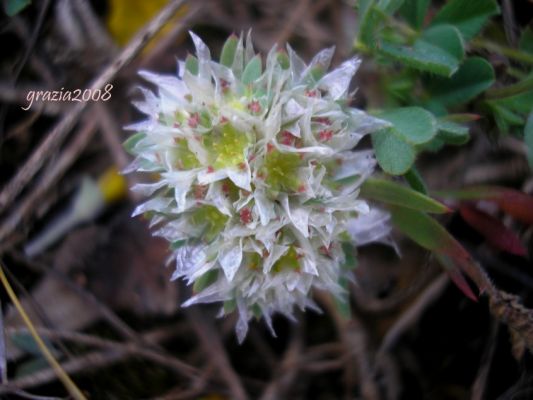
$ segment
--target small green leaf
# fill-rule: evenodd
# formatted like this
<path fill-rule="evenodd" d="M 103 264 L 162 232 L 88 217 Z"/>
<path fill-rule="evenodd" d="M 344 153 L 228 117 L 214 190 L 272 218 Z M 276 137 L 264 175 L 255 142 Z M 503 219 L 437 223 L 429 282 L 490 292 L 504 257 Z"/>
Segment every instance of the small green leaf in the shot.
<path fill-rule="evenodd" d="M 452 75 L 458 68 L 460 63 L 464 56 L 464 49 L 462 37 L 457 29 L 450 25 L 441 25 L 428 30 L 411 46 L 399 45 L 391 43 L 385 41 L 381 43 L 380 52 L 384 55 L 401 62 L 410 67 L 420 70 L 448 77 Z"/>
<path fill-rule="evenodd" d="M 226 41 L 224 44 L 221 52 L 220 61 L 221 64 L 227 66 L 225 67 L 231 68 L 235 57 L 235 53 L 237 48 L 239 39 L 236 35 L 232 34 Z"/>
<path fill-rule="evenodd" d="M 198 75 L 199 69 L 198 59 L 194 56 L 192 55 L 188 55 L 185 62 L 185 67 L 187 71 L 193 75 Z"/>
<path fill-rule="evenodd" d="M 528 162 L 531 170 L 533 170 L 533 112 L 531 112 L 528 117 L 525 127 L 524 132 L 524 141 L 526 145 L 528 150 L 527 151 Z"/>
<path fill-rule="evenodd" d="M 42 351 L 30 333 L 14 333 L 10 338 L 12 342 L 16 347 L 24 352 L 32 355 L 38 357 L 42 356 Z M 52 351 L 53 355 L 57 353 L 54 347 L 48 339 L 42 338 L 48 348 Z"/>
<path fill-rule="evenodd" d="M 261 76 L 262 70 L 261 58 L 259 55 L 255 55 L 246 66 L 241 79 L 243 84 L 247 85 L 254 82 Z"/>
<path fill-rule="evenodd" d="M 527 53 L 533 54 L 533 30 L 530 25 L 522 32 L 519 43 L 519 49 Z"/>
<path fill-rule="evenodd" d="M 424 31 L 421 40 L 439 47 L 460 61 L 464 58 L 465 53 L 464 46 L 464 40 L 459 30 L 455 26 L 448 24 L 441 24 L 443 25 L 434 26 L 429 28 Z"/>
<path fill-rule="evenodd" d="M 382 202 L 386 204 L 400 206 L 421 211 L 432 213 L 444 213 L 449 212 L 449 208 L 445 205 L 421 193 L 403 185 L 394 182 L 389 180 L 372 178 L 367 180 L 361 187 L 361 195 L 369 199 Z"/>
<path fill-rule="evenodd" d="M 414 148 L 396 133 L 394 129 L 389 128 L 374 133 L 372 136 L 372 140 L 376 155 L 377 160 L 382 169 L 386 172 L 392 175 L 401 175 L 408 171 L 415 159 L 415 152 Z"/>
<path fill-rule="evenodd" d="M 495 76 L 494 71 L 491 65 L 485 59 L 478 57 L 473 57 L 466 60 L 455 74 L 451 78 L 447 79 L 436 77 L 427 83 L 427 87 L 431 94 L 432 101 L 437 101 L 446 106 L 449 106 L 466 103 L 477 96 L 494 84 Z"/>
<path fill-rule="evenodd" d="M 170 248 L 173 252 L 174 251 L 181 247 L 187 243 L 187 240 L 185 239 L 181 240 L 179 240 L 175 241 L 170 244 Z"/>
<path fill-rule="evenodd" d="M 533 90 L 529 90 L 520 94 L 515 95 L 497 99 L 491 101 L 498 105 L 506 107 L 510 110 L 516 112 L 520 114 L 526 115 L 530 112 L 533 107 Z"/>
<path fill-rule="evenodd" d="M 218 276 L 218 270 L 210 270 L 199 277 L 194 283 L 193 287 L 193 291 L 194 293 L 198 293 L 200 292 L 212 284 L 217 280 Z"/>
<path fill-rule="evenodd" d="M 503 133 L 508 133 L 512 127 L 522 127 L 525 123 L 527 116 L 533 108 L 533 89 L 527 92 L 502 98 L 487 100 L 485 103 L 493 113 L 494 117 L 499 129 Z"/>
<path fill-rule="evenodd" d="M 359 0 L 358 3 L 359 29 L 358 34 L 358 39 L 368 47 L 373 48 L 376 46 L 376 37 L 375 33 L 379 27 L 379 16 L 375 10 L 374 7 L 376 0 Z"/>
<path fill-rule="evenodd" d="M 427 195 L 428 192 L 427 187 L 421 175 L 414 165 L 410 169 L 404 176 L 404 177 L 411 188 L 424 195 Z"/>
<path fill-rule="evenodd" d="M 4 3 L 4 7 L 6 14 L 10 17 L 12 17 L 19 13 L 29 5 L 31 4 L 31 0 L 6 0 Z"/>
<path fill-rule="evenodd" d="M 397 11 L 402 5 L 404 2 L 404 0 L 379 0 L 377 6 L 380 10 L 389 15 L 391 15 Z"/>
<path fill-rule="evenodd" d="M 482 28 L 491 16 L 499 14 L 499 8 L 496 0 L 451 0 L 445 4 L 432 21 L 432 25 L 447 24 L 452 24 L 456 26 L 462 34 L 466 40 L 473 38 Z"/>
<path fill-rule="evenodd" d="M 431 251 L 446 253 L 453 250 L 455 240 L 446 230 L 446 229 L 435 220 L 423 212 L 410 208 L 396 206 L 390 208 L 393 225 L 419 245 Z"/>
<path fill-rule="evenodd" d="M 468 142 L 469 138 L 469 131 L 468 127 L 464 126 L 448 120 L 444 119 L 439 119 L 437 122 L 438 133 L 436 137 L 448 144 L 458 145 L 462 145 Z"/>
<path fill-rule="evenodd" d="M 400 15 L 407 20 L 410 25 L 416 29 L 420 29 L 422 27 L 427 11 L 430 0 L 405 0 L 400 10 Z"/>
<path fill-rule="evenodd" d="M 420 107 L 406 107 L 402 108 L 398 108 L 378 114 L 379 118 L 383 119 L 390 122 L 394 125 L 393 129 L 407 142 L 411 144 L 420 144 L 428 142 L 434 137 L 437 131 L 436 128 L 436 121 L 432 114 Z"/>
<path fill-rule="evenodd" d="M 358 264 L 357 251 L 357 247 L 355 246 L 350 242 L 342 242 L 341 246 L 345 256 L 345 261 L 342 267 L 349 270 L 352 270 L 356 268 Z"/>
<path fill-rule="evenodd" d="M 441 225 L 435 220 L 421 211 L 395 206 L 390 208 L 392 224 L 404 234 L 421 246 L 435 253 L 437 258 L 450 277 L 458 287 L 465 295 L 475 301 L 478 300 L 463 276 L 463 272 L 472 277 L 479 275 L 479 270 L 468 253 L 458 241 Z M 486 287 L 479 287 L 480 291 L 486 290 Z"/>
<path fill-rule="evenodd" d="M 290 68 L 290 60 L 287 53 L 283 50 L 279 50 L 277 54 L 277 60 L 282 69 L 286 70 Z"/>
<path fill-rule="evenodd" d="M 126 141 L 123 142 L 123 146 L 126 151 L 130 154 L 135 155 L 136 153 L 134 149 L 137 143 L 138 143 L 143 139 L 146 137 L 146 133 L 142 132 L 138 132 L 129 137 Z"/>

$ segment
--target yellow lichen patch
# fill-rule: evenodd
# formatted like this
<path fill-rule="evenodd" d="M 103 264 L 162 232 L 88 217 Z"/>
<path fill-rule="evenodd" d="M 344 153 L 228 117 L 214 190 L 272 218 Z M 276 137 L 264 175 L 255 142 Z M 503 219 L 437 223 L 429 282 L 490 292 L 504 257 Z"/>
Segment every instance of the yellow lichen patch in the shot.
<path fill-rule="evenodd" d="M 291 246 L 287 252 L 276 261 L 273 266 L 272 269 L 273 272 L 276 273 L 286 270 L 300 271 L 300 261 L 299 263 L 300 255 L 296 251 L 294 246 Z"/>
<path fill-rule="evenodd" d="M 177 139 L 175 147 L 173 147 L 173 155 L 175 158 L 175 164 L 177 168 L 183 170 L 187 170 L 199 167 L 200 164 L 195 155 L 188 147 L 187 140 L 185 139 Z"/>
<path fill-rule="evenodd" d="M 300 181 L 298 178 L 298 169 L 300 165 L 300 159 L 298 155 L 294 153 L 283 153 L 276 150 L 272 150 L 266 155 L 262 173 L 265 177 L 265 181 L 269 186 L 271 191 L 275 193 L 284 190 L 297 191 L 300 185 Z"/>
<path fill-rule="evenodd" d="M 221 124 L 208 134 L 204 136 L 204 145 L 208 150 L 212 158 L 212 163 L 213 167 L 218 169 L 233 166 L 238 166 L 245 161 L 245 152 L 246 148 L 249 144 L 249 141 L 245 133 L 241 132 L 236 129 L 229 123 Z"/>
<path fill-rule="evenodd" d="M 196 209 L 191 213 L 190 222 L 194 225 L 204 227 L 204 233 L 203 235 L 207 242 L 210 242 L 216 238 L 223 229 L 228 220 L 228 216 L 224 215 L 213 206 L 205 205 Z"/>
<path fill-rule="evenodd" d="M 261 256 L 257 253 L 253 252 L 254 253 L 245 253 L 245 255 L 244 260 L 245 260 L 244 264 L 248 269 L 256 271 L 260 269 L 262 262 Z"/>

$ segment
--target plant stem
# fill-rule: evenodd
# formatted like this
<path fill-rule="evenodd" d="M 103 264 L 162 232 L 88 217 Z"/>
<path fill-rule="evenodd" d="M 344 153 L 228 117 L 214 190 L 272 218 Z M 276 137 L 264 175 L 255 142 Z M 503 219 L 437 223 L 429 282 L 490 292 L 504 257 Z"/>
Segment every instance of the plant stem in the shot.
<path fill-rule="evenodd" d="M 505 56 L 511 59 L 529 64 L 533 64 L 533 55 L 523 52 L 519 50 L 507 47 L 490 41 L 485 39 L 479 38 L 475 38 L 477 39 L 472 39 L 470 43 L 473 47 L 488 50 Z"/>
<path fill-rule="evenodd" d="M 86 398 L 81 391 L 64 370 L 51 353 L 37 332 L 32 322 L 19 301 L 17 296 L 13 290 L 4 272 L 2 265 L 0 263 L 0 279 L 9 297 L 21 316 L 24 322 L 45 358 L 56 373 L 58 377 L 72 397 L 77 400 L 86 400 Z"/>

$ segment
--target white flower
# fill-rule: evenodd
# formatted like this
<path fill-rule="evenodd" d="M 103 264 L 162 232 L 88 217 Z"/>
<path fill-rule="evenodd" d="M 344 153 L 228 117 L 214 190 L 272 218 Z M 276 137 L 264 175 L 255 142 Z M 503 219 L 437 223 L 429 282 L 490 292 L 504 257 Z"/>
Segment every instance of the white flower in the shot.
<path fill-rule="evenodd" d="M 322 50 L 307 66 L 289 46 L 286 52 L 272 48 L 263 66 L 260 57 L 254 54 L 249 34 L 245 46 L 242 38 L 230 37 L 225 45 L 220 63 L 212 60 L 208 48 L 195 34 L 191 33 L 197 55 L 179 63 L 179 76 L 166 76 L 141 71 L 143 77 L 158 87 L 157 95 L 144 89 L 145 101 L 135 104 L 140 111 L 148 115 L 148 119 L 128 127 L 138 132 L 125 144 L 136 157 L 128 171 L 142 171 L 159 174 L 157 182 L 138 185 L 132 188 L 152 197 L 136 208 L 134 215 L 149 212 L 159 229 L 154 233 L 170 241 L 177 267 L 173 279 L 182 278 L 194 286 L 194 294 L 183 306 L 211 302 L 223 302 L 221 315 L 238 310 L 239 319 L 236 329 L 239 342 L 245 338 L 251 316 L 263 316 L 272 331 L 271 315 L 278 312 L 292 318 L 294 308 L 316 308 L 309 295 L 312 288 L 325 290 L 337 296 L 345 295 L 338 281 L 349 273 L 343 247 L 381 240 L 389 233 L 387 215 L 358 198 L 359 186 L 374 171 L 375 161 L 371 150 L 352 151 L 363 136 L 384 127 L 385 123 L 349 106 L 349 84 L 360 63 L 358 59 L 350 59 L 327 74 L 333 48 Z"/>

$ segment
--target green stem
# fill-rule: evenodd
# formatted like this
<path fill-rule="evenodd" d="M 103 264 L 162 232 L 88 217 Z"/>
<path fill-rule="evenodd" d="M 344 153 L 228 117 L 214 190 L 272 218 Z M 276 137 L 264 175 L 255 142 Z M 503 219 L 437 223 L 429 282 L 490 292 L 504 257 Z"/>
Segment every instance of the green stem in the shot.
<path fill-rule="evenodd" d="M 502 98 L 510 96 L 519 94 L 533 89 L 533 75 L 521 81 L 511 85 L 505 87 L 492 89 L 486 92 L 488 98 Z"/>
<path fill-rule="evenodd" d="M 470 43 L 473 47 L 483 49 L 491 51 L 505 56 L 511 59 L 529 64 L 533 64 L 533 55 L 515 49 L 500 45 L 496 43 L 480 38 L 472 39 Z"/>

